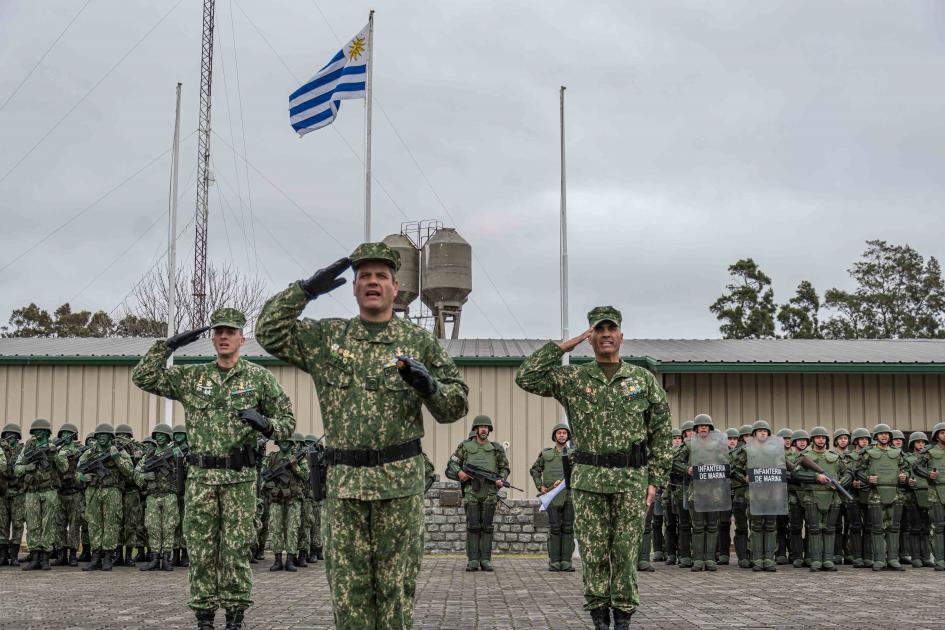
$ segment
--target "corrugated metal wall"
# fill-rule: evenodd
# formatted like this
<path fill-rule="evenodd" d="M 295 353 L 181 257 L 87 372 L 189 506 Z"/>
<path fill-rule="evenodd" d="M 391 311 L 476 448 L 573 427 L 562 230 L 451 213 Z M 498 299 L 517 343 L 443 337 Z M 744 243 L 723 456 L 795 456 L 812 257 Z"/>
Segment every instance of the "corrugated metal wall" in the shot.
<path fill-rule="evenodd" d="M 945 375 L 778 374 L 664 374 L 675 425 L 703 411 L 712 415 L 720 427 L 738 426 L 763 417 L 775 427 L 810 428 L 819 424 L 831 430 L 838 426 L 870 426 L 881 421 L 903 430 L 925 430 L 942 419 L 945 406 Z M 163 420 L 163 401 L 138 390 L 130 381 L 131 366 L 0 366 L 0 409 L 2 420 L 19 422 L 25 431 L 33 418 L 48 417 L 56 428 L 66 421 L 78 425 L 83 436 L 100 422 L 129 423 L 139 437 Z M 527 394 L 514 385 L 515 367 L 474 367 L 460 368 L 469 387 L 469 416 L 454 424 L 439 425 L 426 415 L 424 447 L 441 476 L 446 462 L 456 445 L 466 437 L 472 417 L 482 413 L 491 416 L 496 427 L 494 440 L 509 443 L 508 453 L 512 464 L 511 483 L 527 489 L 529 497 L 535 495 L 527 470 L 543 447 L 550 445 L 550 433 L 560 414 L 557 402 Z M 276 367 L 272 370 L 293 401 L 298 428 L 303 433 L 322 434 L 322 425 L 311 377 L 293 367 Z M 175 420 L 182 423 L 182 408 L 176 403 Z M 522 498 L 516 491 L 511 498 Z"/>

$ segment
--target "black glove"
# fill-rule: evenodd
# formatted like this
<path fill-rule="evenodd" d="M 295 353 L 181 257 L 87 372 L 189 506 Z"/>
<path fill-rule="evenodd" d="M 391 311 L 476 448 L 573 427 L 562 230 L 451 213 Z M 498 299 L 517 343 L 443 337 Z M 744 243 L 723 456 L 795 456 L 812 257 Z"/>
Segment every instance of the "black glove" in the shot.
<path fill-rule="evenodd" d="M 346 282 L 346 278 L 337 277 L 351 266 L 351 260 L 346 257 L 338 260 L 327 267 L 317 271 L 310 278 L 300 281 L 300 285 L 308 298 L 312 300 L 341 286 Z"/>
<path fill-rule="evenodd" d="M 437 385 L 435 380 L 430 374 L 425 365 L 417 360 L 407 356 L 400 356 L 397 361 L 397 368 L 402 378 L 417 391 L 420 396 L 424 398 L 431 396 L 437 389 Z"/>
<path fill-rule="evenodd" d="M 273 427 L 266 417 L 253 408 L 241 410 L 238 417 L 252 428 L 268 438 L 273 434 Z"/>
<path fill-rule="evenodd" d="M 205 332 L 211 328 L 209 325 L 201 328 L 193 330 L 182 332 L 168 338 L 167 343 L 170 348 L 174 350 L 194 342 Z"/>

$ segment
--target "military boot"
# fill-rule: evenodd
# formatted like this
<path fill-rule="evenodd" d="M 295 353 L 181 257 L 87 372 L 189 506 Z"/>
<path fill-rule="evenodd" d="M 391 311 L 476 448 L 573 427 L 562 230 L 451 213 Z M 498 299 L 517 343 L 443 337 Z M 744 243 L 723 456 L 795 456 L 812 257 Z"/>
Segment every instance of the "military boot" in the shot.
<path fill-rule="evenodd" d="M 295 565 L 299 568 L 307 568 L 308 566 L 306 559 L 307 554 L 307 550 L 299 549 L 298 553 L 295 557 Z"/>
<path fill-rule="evenodd" d="M 308 553 L 308 555 L 306 559 L 307 563 L 312 564 L 313 564 L 317 563 L 318 559 L 315 553 L 314 548 L 312 548 Z"/>
<path fill-rule="evenodd" d="M 764 532 L 760 530 L 751 532 L 750 539 L 752 562 L 752 571 L 759 572 L 764 570 Z"/>
<path fill-rule="evenodd" d="M 106 571 L 111 571 L 113 567 L 114 563 L 114 550 L 109 549 L 101 551 L 102 557 L 101 570 Z"/>
<path fill-rule="evenodd" d="M 173 551 L 172 562 L 174 566 L 180 566 L 181 549 L 176 547 Z"/>
<path fill-rule="evenodd" d="M 265 559 L 265 550 L 264 545 L 258 545 L 256 549 L 256 560 L 260 561 Z"/>
<path fill-rule="evenodd" d="M 887 553 L 889 559 L 888 562 L 888 569 L 896 571 L 905 571 L 905 567 L 901 564 L 899 554 L 899 543 L 900 541 L 898 532 L 892 532 L 886 535 Z"/>
<path fill-rule="evenodd" d="M 315 547 L 315 554 L 317 559 L 320 560 L 324 560 L 323 551 L 323 547 L 321 546 L 317 546 L 319 547 Z"/>
<path fill-rule="evenodd" d="M 180 567 L 189 567 L 190 564 L 188 552 L 186 548 L 182 548 L 181 550 Z"/>
<path fill-rule="evenodd" d="M 608 607 L 605 606 L 590 610 L 590 615 L 594 626 L 594 630 L 609 630 L 610 624 L 610 611 Z"/>
<path fill-rule="evenodd" d="M 43 550 L 38 552 L 39 558 L 39 570 L 49 570 L 51 569 L 48 557 L 48 552 Z"/>
<path fill-rule="evenodd" d="M 467 561 L 466 571 L 480 571 L 480 533 L 478 532 L 467 531 L 466 545 Z"/>
<path fill-rule="evenodd" d="M 5 544 L 0 544 L 0 566 L 6 566 L 8 563 L 9 545 Z"/>
<path fill-rule="evenodd" d="M 288 572 L 297 572 L 297 570 L 295 562 L 296 558 L 295 554 L 287 553 L 286 556 L 286 560 L 284 566 L 284 570 Z"/>
<path fill-rule="evenodd" d="M 253 545 L 250 550 L 249 560 L 251 564 L 256 564 L 259 562 L 256 558 L 256 547 L 257 546 Z"/>
<path fill-rule="evenodd" d="M 225 617 L 226 621 L 225 630 L 241 630 L 243 627 L 243 623 L 244 611 L 237 609 L 227 609 L 225 612 Z"/>
<path fill-rule="evenodd" d="M 549 534 L 548 537 L 547 548 L 549 560 L 548 564 L 549 570 L 555 572 L 560 571 L 561 555 L 561 534 Z"/>
<path fill-rule="evenodd" d="M 492 522 L 494 517 L 495 505 L 487 505 L 484 508 L 484 512 L 483 519 L 484 523 L 482 532 L 480 534 L 480 550 L 479 554 L 480 562 L 480 567 L 482 571 L 490 572 L 494 571 L 491 561 L 493 538 Z"/>
<path fill-rule="evenodd" d="M 68 558 L 67 562 L 69 567 L 74 567 L 78 566 L 78 559 L 76 553 L 76 549 L 72 548 L 68 548 Z"/>
<path fill-rule="evenodd" d="M 90 563 L 80 570 L 85 571 L 102 570 L 102 551 L 97 549 L 90 552 Z"/>
<path fill-rule="evenodd" d="M 54 548 L 51 553 L 47 551 L 47 559 L 50 566 L 61 566 L 66 564 L 66 559 L 63 554 L 63 550 L 58 548 Z"/>
<path fill-rule="evenodd" d="M 135 561 L 133 556 L 134 550 L 134 546 L 125 546 L 123 552 L 121 547 L 119 547 L 118 556 L 115 562 L 118 566 L 130 567 L 135 566 Z"/>
<path fill-rule="evenodd" d="M 626 612 L 617 608 L 613 609 L 614 630 L 629 630 L 631 618 L 633 613 Z"/>
<path fill-rule="evenodd" d="M 566 572 L 574 572 L 575 570 L 572 564 L 572 559 L 575 546 L 575 541 L 573 532 L 564 532 L 562 534 L 560 558 L 560 562 L 559 566 L 561 571 Z"/>
<path fill-rule="evenodd" d="M 145 547 L 140 545 L 137 549 L 137 554 L 135 557 L 135 562 L 142 562 L 147 560 L 150 554 L 146 554 Z"/>
<path fill-rule="evenodd" d="M 705 537 L 706 541 L 704 550 L 705 564 L 706 571 L 717 571 L 717 563 L 715 559 L 718 544 L 719 534 L 717 529 L 714 531 L 707 531 Z"/>
<path fill-rule="evenodd" d="M 174 569 L 171 560 L 171 551 L 165 550 L 162 555 L 161 570 L 166 571 L 173 571 Z"/>
<path fill-rule="evenodd" d="M 931 550 L 928 535 L 919 534 L 919 540 L 920 548 L 922 551 L 921 559 L 923 567 L 932 567 L 934 564 L 931 559 Z"/>
<path fill-rule="evenodd" d="M 20 566 L 19 556 L 20 546 L 17 542 L 9 545 L 10 557 L 10 566 Z"/>
<path fill-rule="evenodd" d="M 214 626 L 215 610 L 197 610 L 195 614 L 197 621 L 197 630 L 214 630 Z"/>
<path fill-rule="evenodd" d="M 644 532 L 638 552 L 637 566 L 638 571 L 649 572 L 654 572 L 655 570 L 652 566 L 650 560 L 650 556 L 651 534 L 645 531 Z"/>
<path fill-rule="evenodd" d="M 160 556 L 155 553 L 150 553 L 146 559 L 148 562 L 139 567 L 139 571 L 152 571 L 160 569 Z"/>
<path fill-rule="evenodd" d="M 31 551 L 28 560 L 21 569 L 24 571 L 40 570 L 39 551 Z"/>
<path fill-rule="evenodd" d="M 705 552 L 705 535 L 701 533 L 700 534 L 692 536 L 691 543 L 693 558 L 690 566 L 690 570 L 696 572 L 704 570 L 705 566 L 704 556 Z"/>
<path fill-rule="evenodd" d="M 91 561 L 91 550 L 89 544 L 83 543 L 83 547 L 82 552 L 77 558 L 77 562 L 87 562 Z"/>
<path fill-rule="evenodd" d="M 274 561 L 272 565 L 269 570 L 272 571 L 281 571 L 285 570 L 285 568 L 282 559 L 282 553 L 277 551 L 274 555 Z"/>

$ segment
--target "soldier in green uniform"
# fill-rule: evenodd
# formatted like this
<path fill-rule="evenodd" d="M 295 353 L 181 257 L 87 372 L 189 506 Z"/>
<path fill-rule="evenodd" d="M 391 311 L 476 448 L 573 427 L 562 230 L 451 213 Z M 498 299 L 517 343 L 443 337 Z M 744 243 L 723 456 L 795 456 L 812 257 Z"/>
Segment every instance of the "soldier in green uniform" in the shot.
<path fill-rule="evenodd" d="M 858 467 L 858 463 L 864 452 L 870 445 L 870 435 L 869 430 L 863 427 L 853 429 L 851 440 L 851 446 L 849 450 L 850 466 L 854 475 L 851 485 L 851 493 L 856 499 L 857 510 L 855 514 L 859 519 L 851 519 L 851 539 L 856 538 L 859 542 L 854 544 L 853 568 L 872 568 L 872 546 L 868 507 L 869 487 L 858 479 L 855 472 Z"/>
<path fill-rule="evenodd" d="M 788 467 L 794 469 L 790 474 L 788 513 L 790 534 L 789 543 L 790 560 L 794 568 L 801 568 L 805 566 L 811 566 L 811 559 L 805 555 L 806 545 L 805 531 L 810 529 L 811 525 L 806 522 L 805 512 L 810 492 L 807 485 L 816 479 L 814 474 L 798 464 L 798 460 L 801 455 L 805 454 L 810 444 L 810 433 L 802 429 L 793 431 L 791 439 L 791 447 L 785 456 Z"/>
<path fill-rule="evenodd" d="M 199 628 L 212 628 L 216 608 L 225 608 L 227 628 L 241 628 L 245 609 L 251 606 L 252 573 L 249 561 L 250 548 L 253 541 L 257 476 L 256 463 L 256 442 L 259 434 L 276 439 L 289 438 L 295 425 L 290 401 L 270 371 L 241 359 L 239 350 L 245 341 L 242 330 L 246 321 L 245 315 L 234 308 L 220 308 L 211 315 L 210 327 L 181 333 L 156 342 L 133 370 L 132 380 L 142 390 L 182 402 L 190 447 L 188 457 L 188 477 L 186 486 L 183 531 L 191 555 L 189 568 L 190 608 L 195 612 Z M 215 362 L 166 368 L 166 360 L 175 350 L 198 339 L 208 328 L 212 330 L 212 340 L 216 355 Z"/>
<path fill-rule="evenodd" d="M 299 524 L 296 530 L 296 551 L 294 563 L 297 568 L 308 568 L 307 558 L 309 551 L 312 514 L 313 492 L 309 476 L 306 476 L 301 484 L 298 479 L 293 479 L 299 494 Z M 306 470 L 310 471 L 308 464 L 308 449 L 303 435 L 299 432 L 295 432 L 292 437 L 293 451 L 297 460 L 305 462 Z"/>
<path fill-rule="evenodd" d="M 833 561 L 835 565 L 848 564 L 853 564 L 853 555 L 848 546 L 849 534 L 851 526 L 851 512 L 850 505 L 856 501 L 851 501 L 845 497 L 841 497 L 841 505 L 837 523 Z M 844 469 L 851 470 L 850 462 L 852 461 L 850 444 L 851 434 L 846 428 L 841 427 L 835 430 L 832 437 L 832 451 L 840 456 Z"/>
<path fill-rule="evenodd" d="M 872 438 L 876 440 L 876 444 L 865 450 L 857 464 L 856 475 L 869 489 L 868 506 L 873 558 L 872 570 L 880 571 L 887 567 L 892 570 L 901 571 L 905 569 L 899 562 L 899 534 L 902 506 L 902 496 L 898 489 L 901 483 L 906 482 L 910 472 L 905 461 L 901 456 L 901 451 L 890 444 L 892 431 L 887 424 L 881 423 L 875 426 L 872 432 Z"/>
<path fill-rule="evenodd" d="M 326 435 L 327 495 L 323 510 L 327 573 L 336 625 L 341 628 L 360 627 L 404 628 L 413 626 L 414 586 L 423 550 L 423 506 L 424 468 L 419 439 L 424 435 L 422 406 L 440 423 L 451 423 L 466 415 L 468 390 L 451 358 L 429 332 L 403 319 L 394 317 L 392 306 L 399 286 L 395 275 L 400 266 L 399 254 L 382 243 L 364 243 L 350 257 L 339 260 L 302 282 L 295 282 L 267 302 L 256 325 L 257 340 L 271 354 L 311 374 L 316 388 Z M 346 279 L 338 277 L 351 265 L 356 273 L 353 289 L 360 315 L 351 319 L 297 319 L 310 301 L 342 285 Z"/>
<path fill-rule="evenodd" d="M 807 492 L 804 496 L 804 502 L 808 556 L 811 561 L 810 571 L 838 571 L 834 562 L 834 542 L 836 534 L 837 520 L 842 503 L 839 492 L 830 484 L 828 476 L 843 486 L 849 485 L 851 474 L 847 471 L 841 456 L 829 449 L 830 435 L 826 428 L 819 426 L 813 428 L 810 433 L 812 445 L 805 453 L 808 458 L 823 469 L 826 474 L 811 471 L 813 480 L 806 483 Z"/>
<path fill-rule="evenodd" d="M 30 424 L 30 437 L 17 458 L 14 469 L 17 477 L 22 479 L 25 490 L 25 506 L 28 548 L 32 554 L 32 561 L 22 570 L 49 570 L 48 555 L 56 544 L 56 528 L 59 509 L 58 487 L 61 483 L 60 475 L 68 470 L 68 463 L 64 455 L 60 453 L 55 445 L 48 443 L 51 432 L 51 424 L 47 419 L 37 418 Z M 40 453 L 44 454 L 37 459 L 33 459 Z"/>
<path fill-rule="evenodd" d="M 61 476 L 59 492 L 59 514 L 57 532 L 57 546 L 62 551 L 58 564 L 67 564 L 74 567 L 78 565 L 77 551 L 81 541 L 81 526 L 84 509 L 84 487 L 76 478 L 76 466 L 82 450 L 76 441 L 78 430 L 76 426 L 70 423 L 64 423 L 59 430 L 56 437 L 63 441 L 59 449 L 68 462 L 68 468 Z"/>
<path fill-rule="evenodd" d="M 8 482 L 7 472 L 8 468 L 6 441 L 0 438 L 0 526 L 4 527 L 0 531 L 0 566 L 5 566 L 7 563 L 8 549 L 8 544 L 5 538 L 8 532 L 9 524 L 9 507 L 6 497 Z"/>
<path fill-rule="evenodd" d="M 21 441 L 22 437 L 19 426 L 15 423 L 8 423 L 3 430 L 4 442 L 8 445 L 6 454 L 8 481 L 7 497 L 9 508 L 9 561 L 11 566 L 19 566 L 19 552 L 26 520 L 25 505 L 25 491 L 23 482 L 15 473 L 15 463 L 24 446 Z"/>
<path fill-rule="evenodd" d="M 184 539 L 182 526 L 184 517 L 184 494 L 179 492 L 177 498 L 178 508 L 178 512 L 180 516 L 178 524 L 175 529 L 172 559 L 172 566 L 189 567 L 189 559 L 186 546 L 186 540 Z M 186 456 L 189 452 L 189 446 L 187 440 L 186 426 L 183 424 L 173 426 L 173 444 L 184 456 L 182 461 L 183 467 L 183 473 L 186 479 L 188 469 Z"/>
<path fill-rule="evenodd" d="M 733 510 L 719 512 L 719 530 L 717 556 L 717 561 L 719 565 L 728 565 L 730 561 L 730 553 L 732 545 L 732 524 Z M 726 429 L 725 433 L 727 438 L 730 455 L 740 445 L 740 436 L 739 429 L 733 427 Z M 733 482 L 732 487 L 732 499 L 734 499 L 735 486 Z"/>
<path fill-rule="evenodd" d="M 265 482 L 263 489 L 268 497 L 270 505 L 269 544 L 274 554 L 274 561 L 269 571 L 280 571 L 297 572 L 296 563 L 298 551 L 299 530 L 301 526 L 301 514 L 304 496 L 304 486 L 308 485 L 309 473 L 307 463 L 296 456 L 295 445 L 291 439 L 277 440 L 278 450 L 267 455 L 263 467 L 264 474 L 273 475 L 271 479 Z M 275 475 L 278 470 L 281 474 Z"/>
<path fill-rule="evenodd" d="M 472 429 L 477 435 L 460 443 L 448 462 L 446 476 L 460 481 L 463 488 L 463 499 L 466 516 L 467 536 L 466 544 L 467 560 L 466 571 L 493 571 L 491 556 L 495 513 L 499 491 L 503 486 L 503 479 L 507 479 L 510 471 L 509 463 L 501 444 L 488 440 L 493 428 L 492 421 L 488 416 L 480 415 L 473 420 Z M 467 465 L 478 467 L 501 477 L 493 483 L 474 478 L 462 470 Z"/>
<path fill-rule="evenodd" d="M 693 422 L 690 420 L 683 423 L 681 427 L 682 439 L 679 445 L 675 445 L 671 455 L 670 484 L 673 489 L 673 510 L 677 520 L 677 534 L 678 564 L 679 568 L 689 568 L 693 567 L 692 550 L 692 525 L 689 507 L 688 488 L 688 476 L 686 472 L 688 465 L 688 450 L 684 450 L 685 443 L 693 434 Z"/>
<path fill-rule="evenodd" d="M 915 507 L 913 488 L 916 480 L 910 476 L 905 482 L 901 483 L 898 490 L 902 498 L 903 507 L 900 520 L 899 535 L 899 556 L 900 564 L 907 566 L 912 565 L 912 551 L 911 540 L 909 536 L 909 515 Z M 897 429 L 892 429 L 890 444 L 900 450 L 901 457 L 906 457 L 907 453 L 905 449 L 906 442 L 904 433 Z M 911 472 L 911 463 L 908 468 Z"/>
<path fill-rule="evenodd" d="M 135 566 L 136 561 L 144 561 L 144 537 L 143 532 L 144 524 L 144 505 L 140 490 L 133 477 L 126 480 L 122 493 L 122 521 L 120 529 L 119 542 L 120 546 L 115 563 L 121 566 Z M 126 451 L 132 459 L 132 466 L 137 466 L 144 454 L 143 444 L 134 439 L 133 428 L 127 424 L 120 424 L 115 427 L 115 444 L 118 448 Z M 139 553 L 135 557 L 135 547 Z"/>
<path fill-rule="evenodd" d="M 172 441 L 173 432 L 169 425 L 163 423 L 155 426 L 151 433 L 151 438 L 155 441 L 156 447 L 153 453 L 141 459 L 134 471 L 134 478 L 145 498 L 145 520 L 149 546 L 148 563 L 140 568 L 141 572 L 161 569 L 168 571 L 173 571 L 171 558 L 174 534 L 180 519 L 177 501 L 177 458 L 184 456 Z M 166 459 L 166 464 L 150 471 L 145 470 L 151 461 Z"/>
<path fill-rule="evenodd" d="M 565 487 L 552 501 L 547 508 L 549 527 L 548 541 L 549 571 L 574 571 L 571 560 L 574 549 L 574 509 L 569 490 Z M 543 449 L 530 469 L 530 473 L 536 488 L 540 494 L 545 494 L 564 481 L 564 459 L 567 455 L 567 443 L 571 437 L 570 430 L 567 424 L 559 423 L 553 427 L 551 435 L 553 446 Z"/>
<path fill-rule="evenodd" d="M 11 546 L 9 538 L 12 512 L 12 494 L 16 480 L 13 468 L 18 453 L 14 453 L 11 443 L 19 440 L 19 427 L 14 423 L 8 423 L 0 433 L 0 455 L 3 459 L 3 463 L 0 467 L 0 566 L 12 565 L 17 555 Z"/>
<path fill-rule="evenodd" d="M 321 510 L 323 497 L 313 497 L 311 507 L 311 515 L 310 528 L 308 534 L 308 545 L 310 552 L 307 562 L 313 563 L 323 559 L 323 553 L 321 535 Z M 305 436 L 305 443 L 315 454 L 316 469 L 310 474 L 319 474 L 324 482 L 324 447 L 316 436 L 310 434 Z M 427 472 L 432 472 L 432 462 L 426 465 L 429 460 L 424 453 L 423 455 Z M 425 487 L 427 491 L 431 483 L 429 474 L 427 474 L 428 482 Z"/>
<path fill-rule="evenodd" d="M 671 416 L 664 389 L 650 371 L 621 361 L 620 348 L 623 339 L 620 311 L 607 305 L 588 312 L 589 330 L 561 344 L 550 341 L 526 359 L 517 372 L 516 383 L 527 392 L 557 399 L 567 411 L 575 450 L 572 454 L 573 470 L 568 481 L 575 510 L 575 529 L 582 553 L 585 607 L 590 613 L 596 629 L 608 627 L 612 611 L 615 629 L 628 628 L 633 614 L 639 606 L 636 560 L 646 512 L 655 497 L 657 487 L 666 483 L 671 461 Z M 595 354 L 595 361 L 579 365 L 560 366 L 562 356 L 587 340 Z"/>
<path fill-rule="evenodd" d="M 752 514 L 748 488 L 748 448 L 747 441 L 743 448 L 735 449 L 732 460 L 732 477 L 741 481 L 744 485 L 744 498 L 746 505 L 746 514 L 750 524 L 751 566 L 752 570 L 756 572 L 766 571 L 771 572 L 777 572 L 775 556 L 778 543 L 777 516 L 769 513 L 760 515 L 761 509 Z M 770 438 L 770 426 L 765 420 L 758 420 L 750 426 L 752 430 L 750 436 L 760 445 L 764 445 Z"/>
<path fill-rule="evenodd" d="M 125 479 L 134 475 L 130 454 L 114 446 L 114 429 L 110 424 L 102 423 L 95 428 L 95 441 L 91 449 L 82 454 L 78 461 L 77 480 L 85 485 L 85 517 L 89 527 L 90 545 L 92 549 L 90 562 L 82 571 L 100 570 L 111 571 L 113 566 L 114 552 L 118 545 L 120 532 L 122 505 L 122 495 Z M 84 473 L 80 470 L 84 464 L 102 460 L 101 465 L 97 470 Z"/>
<path fill-rule="evenodd" d="M 935 571 L 945 571 L 945 477 L 940 473 L 945 472 L 945 423 L 940 422 L 933 426 L 931 433 L 931 444 L 920 455 L 913 469 L 915 475 L 928 480 L 928 491 L 929 511 L 932 529 L 931 546 Z"/>
<path fill-rule="evenodd" d="M 748 540 L 749 527 L 747 509 L 747 493 L 748 489 L 747 480 L 743 478 L 737 478 L 733 475 L 731 482 L 732 490 L 732 515 L 735 527 L 735 537 L 734 542 L 739 568 L 750 569 L 752 565 L 749 549 Z M 739 452 L 745 448 L 746 439 L 752 435 L 753 425 L 747 424 L 738 428 L 738 445 L 731 451 L 731 465 L 734 470 L 734 464 Z"/>
<path fill-rule="evenodd" d="M 911 550 L 911 563 L 914 568 L 932 567 L 929 534 L 932 526 L 929 517 L 928 477 L 916 474 L 916 467 L 920 465 L 921 456 L 928 443 L 928 436 L 923 432 L 912 432 L 908 441 L 908 452 L 905 456 L 906 462 L 910 469 L 909 488 L 910 500 L 906 503 L 908 514 L 906 521 L 908 528 L 908 538 Z"/>
<path fill-rule="evenodd" d="M 679 520 L 677 506 L 677 496 L 681 490 L 682 476 L 674 476 L 671 469 L 668 480 L 664 487 L 663 499 L 665 516 L 666 546 L 666 564 L 674 565 L 678 562 L 679 542 Z M 683 441 L 681 429 L 673 428 L 672 432 L 671 449 L 672 458 L 681 446 Z"/>
<path fill-rule="evenodd" d="M 788 554 L 788 549 L 790 545 L 790 515 L 780 515 L 776 517 L 777 521 L 777 536 L 778 544 L 776 552 L 776 564 L 781 565 L 785 565 L 789 563 Z M 781 429 L 777 433 L 777 437 L 783 439 L 785 454 L 790 453 L 793 432 L 790 428 L 786 427 Z"/>
<path fill-rule="evenodd" d="M 691 571 L 717 571 L 716 555 L 718 546 L 719 526 L 719 510 L 703 511 L 697 510 L 694 504 L 694 491 L 692 480 L 695 470 L 692 447 L 693 440 L 704 439 L 715 430 L 712 418 L 707 414 L 698 414 L 693 421 L 694 435 L 682 445 L 680 458 L 674 458 L 673 466 L 678 468 L 677 472 L 683 472 L 690 480 L 686 490 L 692 529 L 692 562 Z"/>

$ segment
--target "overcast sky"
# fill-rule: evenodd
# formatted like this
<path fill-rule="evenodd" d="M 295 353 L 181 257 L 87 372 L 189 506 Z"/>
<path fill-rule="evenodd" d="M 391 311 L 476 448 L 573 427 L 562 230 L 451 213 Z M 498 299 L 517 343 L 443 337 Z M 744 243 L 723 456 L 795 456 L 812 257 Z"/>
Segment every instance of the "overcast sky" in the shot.
<path fill-rule="evenodd" d="M 727 265 L 751 255 L 774 280 L 776 300 L 786 301 L 800 280 L 810 279 L 819 290 L 851 286 L 846 270 L 873 237 L 911 245 L 925 255 L 945 256 L 942 209 L 945 198 L 945 4 L 937 2 L 570 2 L 290 1 L 217 0 L 212 149 L 216 182 L 210 193 L 209 257 L 260 277 L 272 292 L 353 250 L 361 240 L 363 204 L 363 102 L 345 101 L 335 124 L 299 139 L 288 126 L 287 95 L 325 63 L 376 12 L 373 168 L 381 187 L 374 185 L 374 237 L 398 231 L 403 221 L 434 218 L 458 229 L 475 250 L 474 289 L 462 323 L 462 337 L 556 337 L 558 333 L 559 85 L 566 85 L 571 332 L 582 331 L 589 307 L 606 302 L 623 310 L 627 338 L 718 338 L 718 323 L 707 310 L 727 280 Z M 113 310 L 166 250 L 169 169 L 171 144 L 175 84 L 183 82 L 180 226 L 193 218 L 201 26 L 201 0 L 92 0 L 13 97 L 9 98 L 86 0 L 0 0 L 0 268 L 149 163 L 144 170 L 0 273 L 0 321 L 31 300 L 50 310 L 68 300 L 76 308 Z M 308 307 L 309 316 L 352 315 L 356 306 L 348 286 Z M 193 259 L 193 226 L 178 241 L 182 264 Z M 229 148 L 245 146 L 249 168 Z"/>

